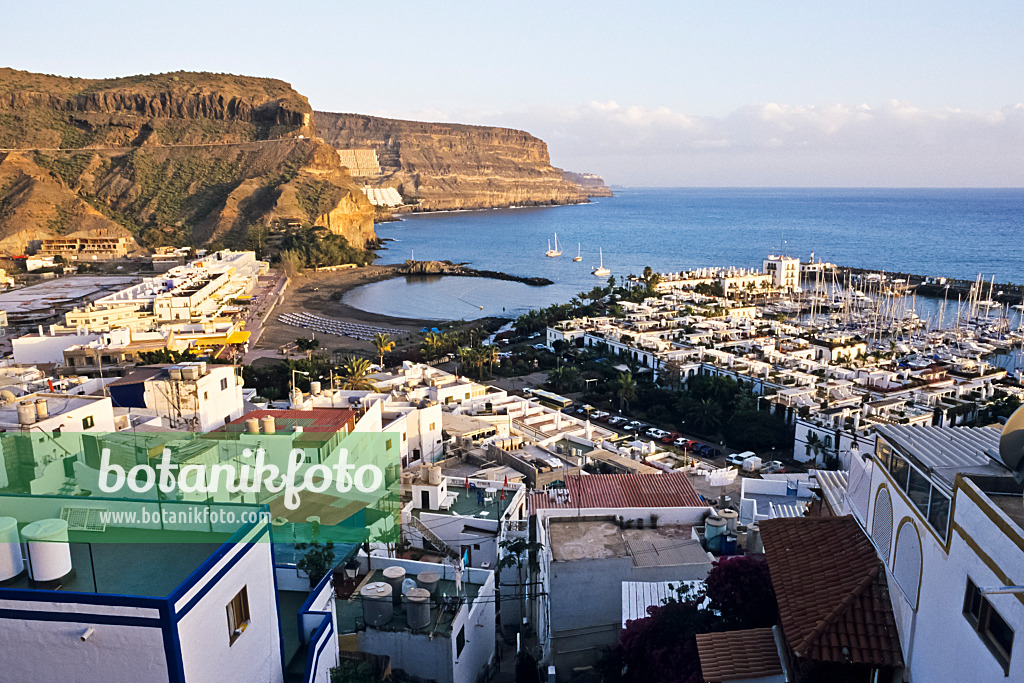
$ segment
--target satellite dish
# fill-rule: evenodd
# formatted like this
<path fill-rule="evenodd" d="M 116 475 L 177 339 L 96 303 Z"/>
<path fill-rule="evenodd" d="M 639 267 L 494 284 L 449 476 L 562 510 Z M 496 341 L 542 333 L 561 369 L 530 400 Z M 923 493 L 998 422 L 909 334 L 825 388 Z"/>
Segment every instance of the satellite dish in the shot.
<path fill-rule="evenodd" d="M 1019 480 L 1024 476 L 1024 441 L 1024 406 L 1016 410 L 1006 423 L 1002 431 L 999 444 L 999 461 L 1015 473 Z"/>

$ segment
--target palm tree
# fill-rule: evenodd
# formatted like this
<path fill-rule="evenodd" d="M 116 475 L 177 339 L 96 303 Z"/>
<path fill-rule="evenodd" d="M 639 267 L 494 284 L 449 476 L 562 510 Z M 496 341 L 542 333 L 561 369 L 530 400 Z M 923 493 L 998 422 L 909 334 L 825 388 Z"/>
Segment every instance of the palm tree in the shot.
<path fill-rule="evenodd" d="M 825 449 L 823 442 L 817 434 L 813 432 L 809 432 L 805 441 L 806 452 L 808 456 L 813 456 L 816 463 L 820 453 L 822 453 Z"/>
<path fill-rule="evenodd" d="M 578 368 L 570 365 L 571 366 L 559 366 L 548 373 L 548 380 L 554 387 L 556 391 L 563 391 L 567 389 L 572 389 L 579 382 L 580 372 Z"/>
<path fill-rule="evenodd" d="M 424 352 L 428 359 L 436 358 L 441 355 L 445 342 L 442 336 L 434 332 L 429 332 L 424 339 Z"/>
<path fill-rule="evenodd" d="M 695 427 L 701 432 L 705 434 L 711 434 L 717 429 L 721 421 L 722 411 L 721 405 L 711 398 L 706 398 L 699 401 L 692 417 Z"/>
<path fill-rule="evenodd" d="M 493 374 L 493 364 L 498 361 L 500 357 L 498 347 L 494 345 L 489 345 L 482 348 L 482 361 L 489 363 L 489 371 Z"/>
<path fill-rule="evenodd" d="M 377 333 L 373 338 L 371 342 L 379 354 L 380 360 L 380 366 L 383 370 L 383 358 L 385 354 L 392 351 L 395 347 L 395 343 L 387 334 L 381 333 Z"/>
<path fill-rule="evenodd" d="M 370 362 L 366 359 L 353 356 L 349 356 L 341 367 L 341 389 L 352 391 L 376 391 L 376 386 L 369 377 Z"/>
<path fill-rule="evenodd" d="M 629 402 L 636 399 L 637 393 L 637 387 L 636 382 L 631 372 L 627 371 L 619 374 L 615 382 L 615 395 L 620 399 L 620 411 L 624 410 L 628 406 Z"/>

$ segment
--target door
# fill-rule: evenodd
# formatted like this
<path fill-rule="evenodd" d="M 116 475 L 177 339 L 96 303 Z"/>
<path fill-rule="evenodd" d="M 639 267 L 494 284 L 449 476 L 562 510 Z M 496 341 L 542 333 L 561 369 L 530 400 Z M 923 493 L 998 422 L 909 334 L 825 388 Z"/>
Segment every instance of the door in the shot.
<path fill-rule="evenodd" d="M 421 508 L 429 510 L 430 508 L 430 496 L 429 491 L 421 491 Z"/>

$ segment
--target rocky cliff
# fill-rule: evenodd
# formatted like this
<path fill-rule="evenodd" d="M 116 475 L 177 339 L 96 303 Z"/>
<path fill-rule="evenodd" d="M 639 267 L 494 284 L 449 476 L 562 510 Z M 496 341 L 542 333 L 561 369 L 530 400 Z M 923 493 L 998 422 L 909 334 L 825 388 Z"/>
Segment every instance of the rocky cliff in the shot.
<path fill-rule="evenodd" d="M 323 225 L 358 247 L 377 241 L 373 229 L 373 209 L 329 145 L 313 137 L 313 113 L 306 99 L 279 80 L 213 74 L 180 73 L 101 80 L 62 78 L 0 68 L 0 149 L 0 208 L 0 249 L 10 254 L 36 238 L 99 229 L 129 231 L 145 247 L 174 244 L 243 246 L 251 228 L 301 224 Z"/>
<path fill-rule="evenodd" d="M 445 210 L 578 203 L 587 201 L 585 191 L 577 184 L 564 178 L 562 170 L 552 167 L 545 142 L 526 132 L 505 128 L 395 120 L 363 115 L 316 112 L 315 117 L 318 134 L 328 143 L 339 149 L 373 148 L 377 153 L 383 175 L 368 182 L 376 186 L 397 188 L 406 200 L 414 202 L 417 210 Z"/>
<path fill-rule="evenodd" d="M 563 171 L 563 178 L 580 186 L 588 197 L 610 197 L 614 196 L 612 191 L 605 183 L 602 177 L 598 175 L 590 173 L 582 173 Z"/>

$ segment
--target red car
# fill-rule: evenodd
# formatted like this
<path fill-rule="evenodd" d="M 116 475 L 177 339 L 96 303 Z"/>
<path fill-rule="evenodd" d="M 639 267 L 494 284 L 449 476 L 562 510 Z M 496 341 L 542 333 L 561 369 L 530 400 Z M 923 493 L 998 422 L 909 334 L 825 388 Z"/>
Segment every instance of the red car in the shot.
<path fill-rule="evenodd" d="M 673 432 L 661 438 L 660 441 L 665 444 L 670 444 L 682 436 L 679 433 Z"/>

